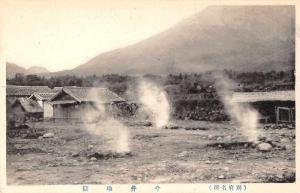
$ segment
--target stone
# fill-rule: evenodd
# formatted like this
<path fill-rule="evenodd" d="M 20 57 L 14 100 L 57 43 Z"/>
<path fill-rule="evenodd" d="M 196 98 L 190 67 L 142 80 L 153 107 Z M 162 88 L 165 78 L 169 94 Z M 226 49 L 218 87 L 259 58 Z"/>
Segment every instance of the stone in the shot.
<path fill-rule="evenodd" d="M 179 152 L 178 157 L 184 157 L 188 156 L 189 152 L 185 151 L 184 151 L 180 153 Z"/>
<path fill-rule="evenodd" d="M 229 164 L 233 164 L 233 161 L 232 160 L 228 160 L 227 163 Z"/>
<path fill-rule="evenodd" d="M 205 164 L 211 164 L 211 161 L 207 160 L 206 159 Z"/>
<path fill-rule="evenodd" d="M 289 143 L 291 141 L 287 138 L 281 138 L 280 141 L 282 143 Z"/>
<path fill-rule="evenodd" d="M 88 145 L 88 149 L 91 149 L 95 146 L 92 145 Z"/>
<path fill-rule="evenodd" d="M 93 161 L 97 161 L 97 158 L 93 157 L 91 157 L 90 160 Z"/>
<path fill-rule="evenodd" d="M 208 135 L 208 139 L 211 140 L 212 140 L 213 136 L 212 135 Z"/>
<path fill-rule="evenodd" d="M 232 137 L 230 136 L 226 136 L 225 139 L 227 141 L 231 141 Z"/>
<path fill-rule="evenodd" d="M 54 136 L 54 134 L 50 132 L 45 134 L 44 133 L 43 138 L 53 138 Z"/>
<path fill-rule="evenodd" d="M 266 141 L 266 137 L 264 136 L 259 136 L 258 139 L 260 141 L 264 141 L 262 142 Z"/>
<path fill-rule="evenodd" d="M 217 141 L 221 141 L 223 138 L 222 137 L 218 137 L 217 140 Z"/>
<path fill-rule="evenodd" d="M 271 151 L 272 147 L 269 143 L 262 143 L 258 145 L 257 148 L 258 150 L 263 152 L 267 152 Z"/>
<path fill-rule="evenodd" d="M 224 175 L 220 175 L 219 177 L 218 175 L 218 179 L 225 179 L 225 176 Z"/>
<path fill-rule="evenodd" d="M 224 167 L 223 170 L 227 172 L 229 171 L 229 167 Z"/>

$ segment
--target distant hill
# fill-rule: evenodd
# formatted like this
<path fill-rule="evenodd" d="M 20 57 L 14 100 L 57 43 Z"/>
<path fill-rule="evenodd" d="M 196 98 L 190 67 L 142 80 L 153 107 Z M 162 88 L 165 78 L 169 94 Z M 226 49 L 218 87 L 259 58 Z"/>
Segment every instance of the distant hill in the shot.
<path fill-rule="evenodd" d="M 45 73 L 49 73 L 49 72 L 46 68 L 37 66 L 34 66 L 27 69 L 27 74 L 36 74 Z"/>
<path fill-rule="evenodd" d="M 30 74 L 36 74 L 49 73 L 49 72 L 46 68 L 42 67 L 40 67 L 34 66 L 27 69 L 24 68 L 17 65 L 16 64 L 7 62 L 6 65 L 6 76 L 9 78 L 14 77 L 16 73 L 21 73 L 25 75 Z"/>
<path fill-rule="evenodd" d="M 6 77 L 10 78 L 15 76 L 16 73 L 21 73 L 25 74 L 26 73 L 26 69 L 19 66 L 15 64 L 11 63 L 6 63 Z"/>
<path fill-rule="evenodd" d="M 71 70 L 61 71 L 49 75 L 83 75 L 115 73 L 124 74 L 162 74 L 184 72 L 190 72 L 194 73 L 217 69 L 232 69 L 236 71 L 274 71 L 294 69 L 295 61 L 295 10 L 294 6 L 210 6 L 201 12 L 188 18 L 183 20 L 169 29 L 133 45 L 100 54 L 89 61 Z"/>
<path fill-rule="evenodd" d="M 278 70 L 285 70 L 294 68 L 295 46 L 295 14 L 293 6 L 212 6 L 198 14 L 184 20 L 167 30 L 150 38 L 133 45 L 115 50 L 96 56 L 85 64 L 83 64 L 72 70 L 66 72 L 69 74 L 92 74 L 115 73 L 136 74 L 152 73 L 162 74 L 172 72 L 198 72 L 216 69 L 233 69 L 239 71 L 255 71 Z"/>

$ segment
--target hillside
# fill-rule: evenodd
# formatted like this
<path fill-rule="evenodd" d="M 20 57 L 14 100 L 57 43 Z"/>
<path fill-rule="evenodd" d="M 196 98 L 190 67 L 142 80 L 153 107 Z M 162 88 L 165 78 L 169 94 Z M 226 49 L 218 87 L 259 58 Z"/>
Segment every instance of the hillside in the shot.
<path fill-rule="evenodd" d="M 38 74 L 45 73 L 49 73 L 49 72 L 46 68 L 37 66 L 33 66 L 27 69 L 27 74 Z"/>
<path fill-rule="evenodd" d="M 98 75 L 115 73 L 120 74 L 164 74 L 184 72 L 198 73 L 216 69 L 230 69 L 243 72 L 262 71 L 269 71 L 273 70 L 277 71 L 294 69 L 295 65 L 295 11 L 293 6 L 211 6 L 199 13 L 181 21 L 167 30 L 133 45 L 128 46 L 97 55 L 89 61 L 73 69 L 52 73 L 48 73 L 45 71 L 40 71 L 44 76 L 75 75 L 82 76 L 96 74 Z M 15 70 L 21 69 L 13 68 L 8 70 L 8 76 Z"/>
<path fill-rule="evenodd" d="M 150 38 L 133 45 L 106 53 L 97 56 L 86 63 L 68 72 L 72 74 L 84 74 L 123 73 L 128 74 L 151 73 L 162 74 L 172 72 L 198 72 L 216 69 L 232 69 L 240 71 L 251 71 L 284 70 L 294 68 L 294 42 L 295 38 L 294 15 L 294 8 L 290 6 L 214 6 L 208 8 L 200 13 L 182 21 L 168 30 Z"/>
<path fill-rule="evenodd" d="M 9 78 L 14 77 L 16 73 L 21 73 L 25 74 L 26 73 L 26 69 L 19 66 L 15 64 L 11 63 L 6 63 L 6 77 Z"/>
<path fill-rule="evenodd" d="M 25 75 L 32 74 L 36 74 L 49 73 L 49 72 L 46 68 L 42 67 L 34 66 L 27 69 L 24 68 L 17 65 L 16 64 L 7 62 L 6 65 L 6 74 L 7 78 L 11 78 L 15 76 L 16 73 L 21 73 Z"/>

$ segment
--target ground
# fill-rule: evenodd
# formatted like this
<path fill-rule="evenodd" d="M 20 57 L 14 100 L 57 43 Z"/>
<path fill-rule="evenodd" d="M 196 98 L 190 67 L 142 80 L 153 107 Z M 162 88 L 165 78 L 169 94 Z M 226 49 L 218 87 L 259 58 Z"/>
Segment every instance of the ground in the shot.
<path fill-rule="evenodd" d="M 63 123 L 43 122 L 35 123 L 34 127 L 43 132 L 50 132 L 54 134 L 54 138 L 26 139 L 21 137 L 7 138 L 7 178 L 8 184 L 18 185 L 33 184 L 37 185 L 50 184 L 101 184 L 124 183 L 203 183 L 208 182 L 212 183 L 233 182 L 284 182 L 293 181 L 295 169 L 295 130 L 287 128 L 277 129 L 265 129 L 260 125 L 261 135 L 280 145 L 272 147 L 270 152 L 261 152 L 254 145 L 247 142 L 247 138 L 240 134 L 236 126 L 227 122 L 217 123 L 189 121 L 174 121 L 173 124 L 180 127 L 171 129 L 158 129 L 138 123 L 126 123 L 130 131 L 130 147 L 132 156 L 96 160 L 92 160 L 81 153 L 89 149 L 104 147 L 105 140 L 86 131 L 81 123 Z"/>

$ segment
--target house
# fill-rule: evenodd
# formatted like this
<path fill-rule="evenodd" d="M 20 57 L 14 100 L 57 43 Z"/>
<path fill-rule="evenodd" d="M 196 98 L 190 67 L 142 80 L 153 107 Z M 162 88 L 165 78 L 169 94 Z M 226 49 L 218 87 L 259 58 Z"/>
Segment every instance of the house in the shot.
<path fill-rule="evenodd" d="M 10 110 L 9 112 L 6 112 L 12 116 L 14 116 L 15 121 L 18 122 L 24 122 L 28 120 L 35 121 L 40 120 L 43 116 L 43 110 L 39 104 L 35 101 L 28 98 L 22 97 L 24 98 L 19 98 L 15 100 L 15 102 L 11 105 Z"/>
<path fill-rule="evenodd" d="M 105 88 L 91 87 L 64 87 L 61 91 L 54 95 L 50 100 L 50 101 L 53 106 L 53 118 L 58 119 L 82 119 L 87 112 L 94 110 L 102 110 L 98 108 L 103 107 L 112 114 L 116 107 L 115 104 L 125 102 L 125 100 L 117 95 L 117 94 Z"/>
<path fill-rule="evenodd" d="M 38 92 L 45 93 L 50 92 L 53 90 L 47 86 L 28 86 L 10 85 L 6 85 L 6 97 L 9 98 L 14 99 L 24 97 L 30 97 L 34 92 Z"/>
<path fill-rule="evenodd" d="M 49 93 L 43 93 L 35 92 L 28 98 L 34 100 L 40 105 L 40 106 L 43 110 L 43 118 L 52 118 L 53 116 L 53 107 L 51 103 L 48 101 L 56 94 L 55 92 Z"/>
<path fill-rule="evenodd" d="M 250 103 L 254 108 L 258 110 L 261 115 L 267 122 L 280 123 L 295 123 L 295 90 L 287 90 L 285 91 L 280 91 L 258 92 L 237 92 L 233 94 L 233 101 L 239 103 Z"/>
<path fill-rule="evenodd" d="M 16 99 L 23 98 L 31 98 L 31 99 L 36 101 L 40 105 L 44 112 L 43 115 L 45 118 L 52 117 L 53 113 L 53 109 L 51 104 L 47 101 L 56 93 L 58 92 L 63 88 L 61 87 L 55 87 L 52 89 L 47 86 L 28 86 L 10 85 L 6 85 L 6 101 L 7 108 L 13 104 L 16 100 Z"/>

